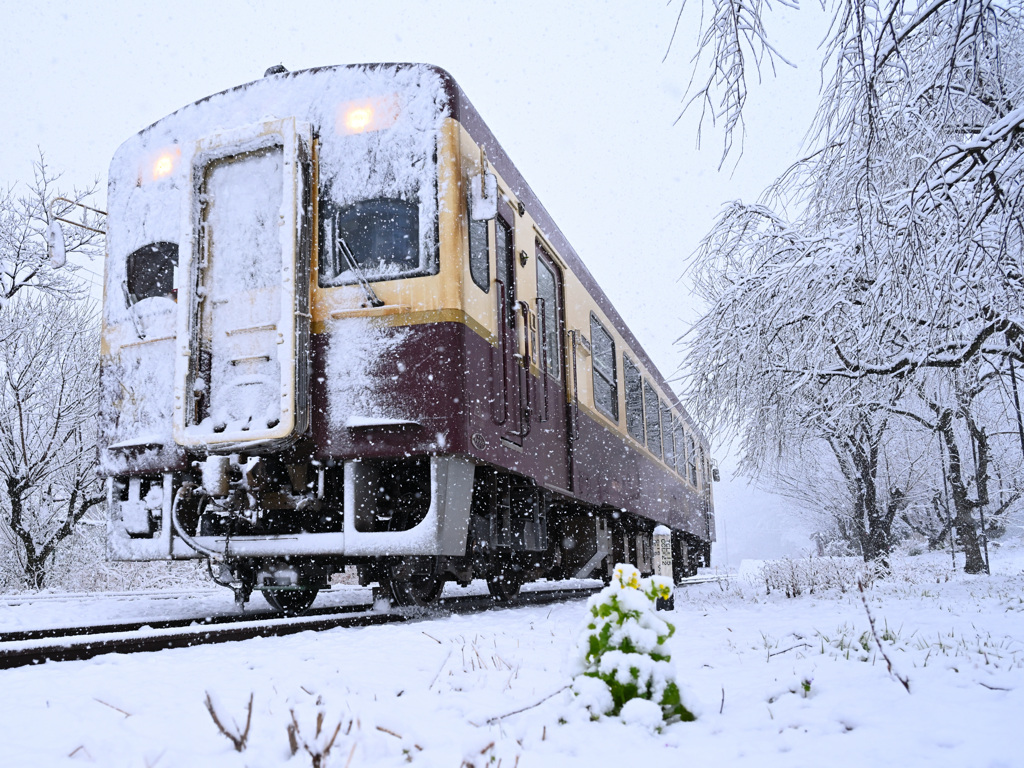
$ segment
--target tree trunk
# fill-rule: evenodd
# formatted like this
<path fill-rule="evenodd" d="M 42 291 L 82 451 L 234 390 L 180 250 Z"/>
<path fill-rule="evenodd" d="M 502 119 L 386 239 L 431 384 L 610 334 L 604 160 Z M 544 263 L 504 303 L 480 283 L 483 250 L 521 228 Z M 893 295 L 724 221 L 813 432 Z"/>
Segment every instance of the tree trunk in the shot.
<path fill-rule="evenodd" d="M 878 496 L 875 475 L 871 482 L 872 492 L 866 498 L 867 504 L 865 509 L 867 520 L 867 547 L 865 551 L 865 560 L 876 564 L 887 570 L 889 566 L 889 557 L 892 547 L 891 530 L 892 522 L 899 499 L 892 500 L 886 509 L 881 506 Z M 875 461 L 873 475 L 877 474 L 877 461 Z"/>
<path fill-rule="evenodd" d="M 46 576 L 46 562 L 47 556 L 40 551 L 30 531 L 24 523 L 25 501 L 25 493 L 29 486 L 28 482 L 18 477 L 6 477 L 7 493 L 11 508 L 11 516 L 9 522 L 9 526 L 23 547 L 25 554 L 25 583 L 28 588 L 39 589 L 44 585 Z"/>
<path fill-rule="evenodd" d="M 852 494 L 854 512 L 852 518 L 863 559 L 867 562 L 876 563 L 884 569 L 888 569 L 888 558 L 891 551 L 891 527 L 896 508 L 884 509 L 880 507 L 877 485 L 877 476 L 882 429 L 877 429 L 865 421 L 858 426 L 854 435 L 842 438 L 830 438 L 829 441 Z"/>
<path fill-rule="evenodd" d="M 973 574 L 986 573 L 985 561 L 980 548 L 979 538 L 971 509 L 962 510 L 958 508 L 956 522 L 959 541 L 965 554 L 965 564 L 964 569 L 965 573 Z"/>
<path fill-rule="evenodd" d="M 41 589 L 45 587 L 51 561 L 59 545 L 73 533 L 74 527 L 89 510 L 103 501 L 104 496 L 86 497 L 81 496 L 81 486 L 90 482 L 85 476 L 77 478 L 67 501 L 62 524 L 42 542 L 38 542 L 24 520 L 26 493 L 29 487 L 28 482 L 18 478 L 9 477 L 6 481 L 7 492 L 11 507 L 11 514 L 9 525 L 24 550 L 25 556 L 24 579 L 25 585 L 31 589 Z"/>
<path fill-rule="evenodd" d="M 892 547 L 892 524 L 897 514 L 907 507 L 908 500 L 904 492 L 897 488 L 890 489 L 888 502 L 883 509 L 880 505 L 876 493 L 873 506 L 869 513 L 870 552 L 872 556 L 865 559 L 869 561 L 876 561 L 882 568 L 889 570 L 889 557 Z"/>
<path fill-rule="evenodd" d="M 953 427 L 953 414 L 951 410 L 945 409 L 938 420 L 937 429 L 942 437 L 948 457 L 948 473 L 955 514 L 954 522 L 965 557 L 964 572 L 974 574 L 985 572 L 985 562 L 981 552 L 977 530 L 973 516 L 975 504 L 969 499 L 962 475 L 963 467 Z"/>
<path fill-rule="evenodd" d="M 866 562 L 875 563 L 886 569 L 891 548 L 890 528 L 891 522 L 884 510 L 880 509 L 877 484 L 879 435 L 866 424 L 862 424 L 863 433 L 860 439 L 853 444 L 852 456 L 854 466 L 859 476 L 859 485 L 862 491 L 859 499 L 863 513 L 863 557 Z"/>
<path fill-rule="evenodd" d="M 38 557 L 26 558 L 25 575 L 25 584 L 27 588 L 34 590 L 40 590 L 45 587 L 47 572 L 46 563 Z"/>

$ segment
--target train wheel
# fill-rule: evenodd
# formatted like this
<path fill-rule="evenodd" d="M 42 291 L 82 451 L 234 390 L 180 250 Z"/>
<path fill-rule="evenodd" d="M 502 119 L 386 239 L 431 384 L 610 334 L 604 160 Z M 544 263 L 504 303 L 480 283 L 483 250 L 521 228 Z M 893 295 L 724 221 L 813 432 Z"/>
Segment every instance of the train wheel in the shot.
<path fill-rule="evenodd" d="M 436 572 L 436 562 L 434 558 L 424 557 L 393 560 L 385 569 L 380 582 L 385 588 L 393 605 L 412 607 L 425 607 L 435 602 L 442 592 L 445 580 L 443 576 Z"/>
<path fill-rule="evenodd" d="M 414 607 L 425 607 L 435 602 L 443 590 L 444 581 L 441 577 L 431 574 L 417 574 L 405 579 L 388 578 L 387 583 L 387 590 L 393 604 L 397 606 Z"/>
<path fill-rule="evenodd" d="M 314 602 L 319 590 L 313 587 L 299 589 L 277 590 L 267 590 L 263 591 L 264 598 L 272 608 L 286 616 L 297 616 L 305 612 Z"/>

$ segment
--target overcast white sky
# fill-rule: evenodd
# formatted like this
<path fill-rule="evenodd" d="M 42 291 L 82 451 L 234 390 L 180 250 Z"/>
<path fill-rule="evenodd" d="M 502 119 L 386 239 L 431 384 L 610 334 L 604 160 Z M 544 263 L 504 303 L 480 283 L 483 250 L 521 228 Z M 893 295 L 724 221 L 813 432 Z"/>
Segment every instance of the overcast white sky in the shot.
<path fill-rule="evenodd" d="M 104 186 L 108 162 L 120 142 L 164 115 L 201 97 L 260 77 L 268 66 L 280 63 L 292 70 L 321 65 L 377 61 L 422 61 L 445 67 L 458 81 L 664 374 L 672 376 L 680 362 L 674 343 L 696 311 L 683 276 L 687 260 L 725 201 L 753 198 L 796 157 L 815 106 L 819 77 L 815 51 L 824 31 L 820 8 L 778 9 L 768 26 L 797 70 L 783 66 L 752 93 L 743 158 L 718 172 L 722 136 L 708 129 L 698 150 L 695 113 L 672 126 L 680 110 L 696 42 L 697 4 L 688 9 L 671 54 L 663 61 L 680 0 L 581 0 L 559 3 L 548 0 L 487 1 L 245 2 L 238 0 L 176 0 L 172 2 L 0 2 L 0 47 L 4 69 L 0 79 L 0 184 L 9 185 L 29 179 L 38 147 L 69 182 L 81 185 L 98 178 Z M 730 560 L 756 551 L 775 555 L 785 543 L 785 526 L 765 517 L 772 500 L 726 481 L 716 487 L 721 536 L 729 536 Z"/>

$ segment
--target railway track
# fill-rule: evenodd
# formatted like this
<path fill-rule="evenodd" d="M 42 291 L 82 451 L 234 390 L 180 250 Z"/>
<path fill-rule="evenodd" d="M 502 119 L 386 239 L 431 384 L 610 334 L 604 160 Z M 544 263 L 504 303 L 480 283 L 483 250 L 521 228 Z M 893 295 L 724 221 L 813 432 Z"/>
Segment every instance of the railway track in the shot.
<path fill-rule="evenodd" d="M 97 628 L 81 628 L 91 633 L 0 644 L 0 670 L 55 661 L 83 660 L 110 653 L 136 653 L 252 639 L 258 637 L 282 636 L 310 630 L 321 630 L 344 626 L 366 626 L 404 620 L 400 614 L 363 612 L 338 615 L 301 617 L 288 619 L 271 619 L 240 621 L 216 625 L 195 625 L 154 630 L 147 628 L 123 628 L 115 624 Z"/>
<path fill-rule="evenodd" d="M 198 598 L 215 596 L 223 593 L 223 588 L 218 587 L 207 589 L 174 589 L 148 589 L 129 591 L 105 591 L 101 593 L 80 592 L 48 593 L 14 593 L 0 596 L 0 605 L 15 607 L 28 604 L 53 603 L 73 603 L 100 597 L 105 600 L 134 599 L 144 597 L 150 600 L 175 600 L 185 598 Z"/>
<path fill-rule="evenodd" d="M 270 620 L 280 618 L 279 614 L 269 611 L 253 611 L 243 614 L 223 614 L 193 618 L 147 619 L 82 626 L 19 630 L 0 632 L 0 651 L 11 643 L 38 640 L 72 638 L 90 635 L 104 635 L 144 630 L 153 631 L 180 629 L 191 627 L 197 628 L 213 628 L 223 625 Z M 338 614 L 350 614 L 369 611 L 372 606 L 367 604 L 359 604 L 310 609 L 303 618 L 313 618 Z"/>
<path fill-rule="evenodd" d="M 505 606 L 484 595 L 444 598 L 431 608 L 375 610 L 373 605 L 356 605 L 315 610 L 308 615 L 289 618 L 272 618 L 249 615 L 229 615 L 210 618 L 128 622 L 58 629 L 24 630 L 0 634 L 0 670 L 59 661 L 84 660 L 110 653 L 138 653 L 268 637 L 283 636 L 311 630 L 318 631 L 342 627 L 359 627 L 436 617 L 454 613 L 473 613 Z M 596 592 L 595 588 L 524 591 L 511 607 L 542 604 L 586 597 Z"/>
<path fill-rule="evenodd" d="M 266 614 L 230 614 L 199 618 L 146 620 L 64 628 L 38 629 L 0 632 L 0 670 L 59 661 L 84 660 L 110 653 L 139 653 L 267 637 L 283 636 L 311 630 L 318 631 L 342 627 L 361 627 L 443 616 L 454 613 L 467 614 L 498 608 L 544 604 L 588 597 L 598 591 L 599 587 L 557 587 L 553 589 L 528 588 L 521 592 L 516 602 L 511 604 L 498 603 L 488 595 L 455 596 L 444 598 L 431 608 L 375 610 L 374 605 L 365 603 L 315 609 L 300 617 L 282 618 Z M 683 580 L 680 586 L 726 580 L 728 576 L 693 576 Z"/>

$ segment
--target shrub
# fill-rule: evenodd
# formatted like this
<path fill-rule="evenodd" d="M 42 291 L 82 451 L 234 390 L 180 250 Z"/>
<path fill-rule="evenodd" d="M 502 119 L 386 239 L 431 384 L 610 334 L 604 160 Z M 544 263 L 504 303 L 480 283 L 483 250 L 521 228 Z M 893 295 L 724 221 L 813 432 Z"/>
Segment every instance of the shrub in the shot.
<path fill-rule="evenodd" d="M 654 607 L 658 599 L 668 600 L 672 590 L 669 580 L 662 577 L 641 578 L 638 569 L 625 563 L 615 566 L 611 584 L 588 601 L 589 617 L 578 642 L 578 669 L 572 690 L 594 717 L 608 715 L 655 725 L 661 722 L 692 721 L 696 716 L 684 704 L 665 643 L 675 632 L 674 626 L 657 615 Z"/>
<path fill-rule="evenodd" d="M 863 561 L 858 558 L 848 557 L 807 557 L 798 559 L 788 557 L 765 562 L 761 567 L 759 574 L 767 593 L 778 592 L 784 593 L 786 597 L 793 598 L 803 594 L 812 594 L 836 587 L 842 592 L 855 588 L 858 578 L 867 579 L 868 575 Z"/>

